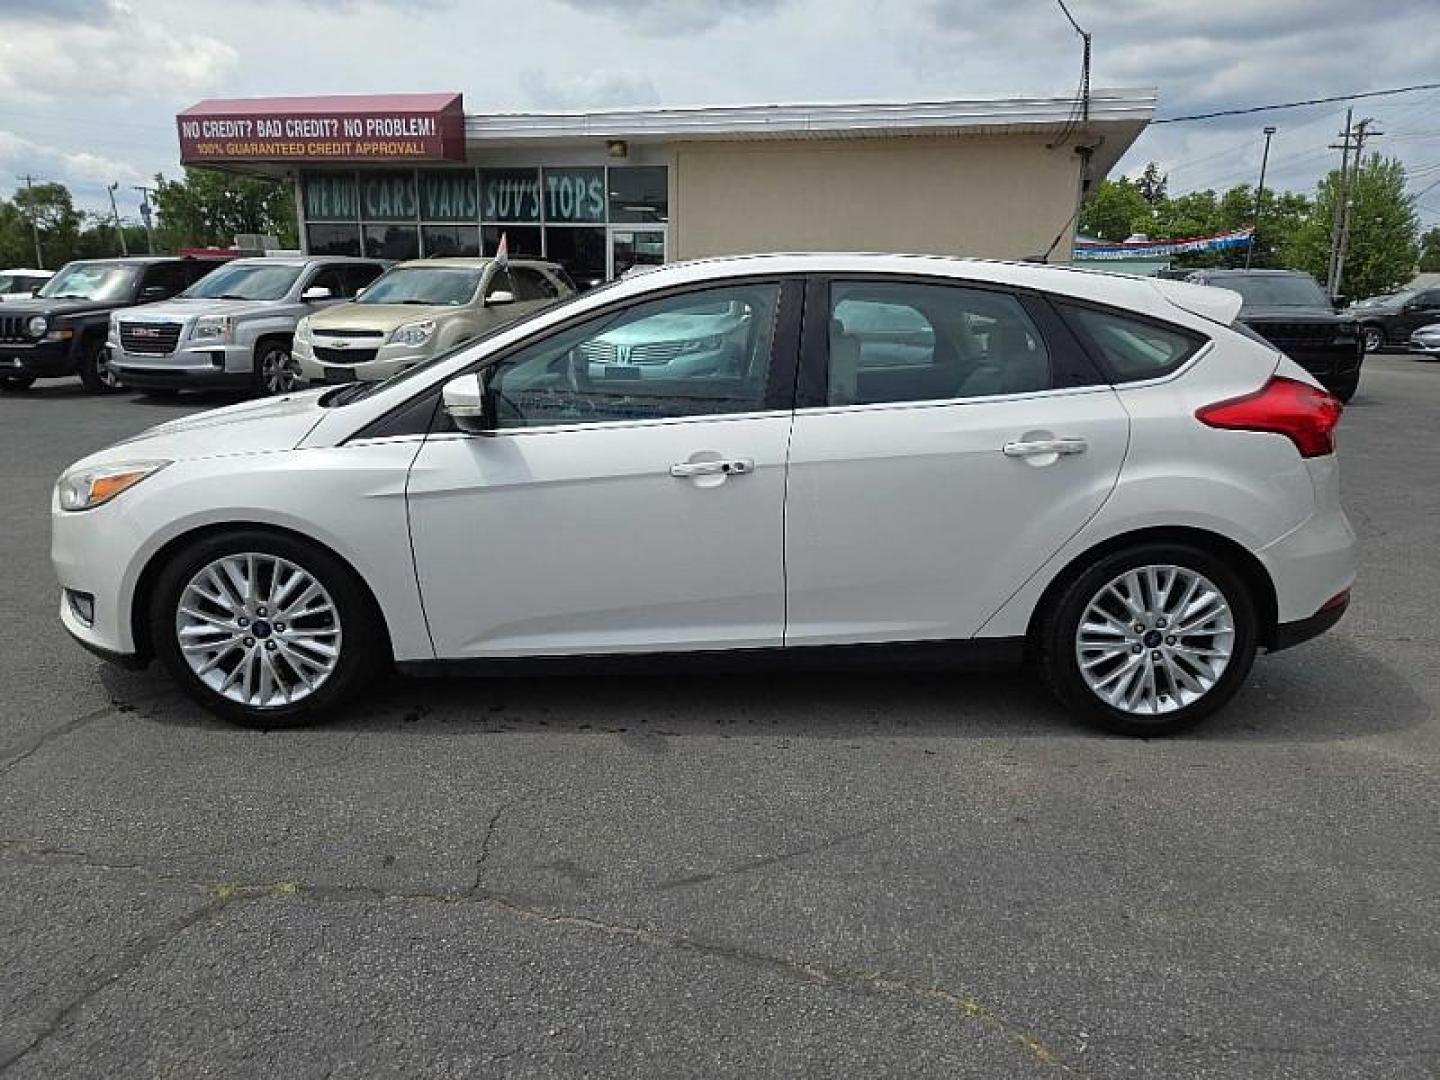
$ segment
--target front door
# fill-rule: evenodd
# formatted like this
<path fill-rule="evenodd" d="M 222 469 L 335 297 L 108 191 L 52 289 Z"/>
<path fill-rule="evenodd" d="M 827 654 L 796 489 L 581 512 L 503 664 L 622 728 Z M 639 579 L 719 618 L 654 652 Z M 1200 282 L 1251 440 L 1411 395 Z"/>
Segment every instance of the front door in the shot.
<path fill-rule="evenodd" d="M 1040 327 L 1054 318 L 1040 305 L 1003 291 L 931 281 L 838 280 L 814 287 L 806 311 L 806 362 L 818 361 L 825 370 L 801 375 L 824 398 L 795 414 L 787 505 L 788 645 L 962 639 L 974 636 L 989 616 L 1100 508 L 1116 482 L 1128 439 L 1128 419 L 1113 389 L 1077 375 L 1074 341 L 1049 339 Z"/>
<path fill-rule="evenodd" d="M 511 351 L 484 369 L 494 416 L 492 434 L 433 433 L 413 465 L 407 491 L 416 568 L 437 657 L 454 658 L 747 648 L 781 645 L 784 619 L 783 512 L 800 284 L 762 281 L 700 289 L 620 307 Z"/>

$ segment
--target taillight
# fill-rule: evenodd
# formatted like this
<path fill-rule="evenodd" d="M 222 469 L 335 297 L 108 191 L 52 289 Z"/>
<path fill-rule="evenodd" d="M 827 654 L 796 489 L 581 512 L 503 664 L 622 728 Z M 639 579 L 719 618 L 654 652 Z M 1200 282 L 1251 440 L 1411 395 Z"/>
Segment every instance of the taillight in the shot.
<path fill-rule="evenodd" d="M 1329 393 L 1298 381 L 1275 375 L 1257 392 L 1204 406 L 1195 413 L 1197 420 L 1213 428 L 1281 434 L 1289 438 L 1303 457 L 1309 458 L 1334 453 L 1333 432 L 1339 421 L 1343 407 L 1340 401 Z"/>

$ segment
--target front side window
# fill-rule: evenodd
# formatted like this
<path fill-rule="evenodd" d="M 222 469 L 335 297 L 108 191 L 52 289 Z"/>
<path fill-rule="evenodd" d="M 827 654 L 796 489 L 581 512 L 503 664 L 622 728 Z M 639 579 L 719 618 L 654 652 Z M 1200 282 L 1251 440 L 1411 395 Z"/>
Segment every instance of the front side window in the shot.
<path fill-rule="evenodd" d="M 138 271 L 137 266 L 100 263 L 72 263 L 62 269 L 41 290 L 39 296 L 46 298 L 96 300 L 116 300 L 128 297 Z"/>
<path fill-rule="evenodd" d="M 957 399 L 1045 390 L 1053 386 L 1049 351 L 1041 334 L 1014 295 L 958 286 L 885 282 L 832 282 L 828 334 L 829 356 L 828 404 L 850 405 Z"/>
<path fill-rule="evenodd" d="M 177 295 L 184 290 L 190 281 L 186 265 L 178 263 L 162 263 L 147 267 L 142 284 L 142 298 L 168 298 Z"/>
<path fill-rule="evenodd" d="M 509 355 L 486 369 L 486 383 L 499 429 L 548 425 L 660 419 L 751 412 L 764 408 L 779 294 L 778 284 L 760 283 L 705 290 L 647 302 L 594 319 Z"/>
<path fill-rule="evenodd" d="M 530 267 L 513 266 L 510 271 L 514 285 L 516 299 L 522 301 L 532 301 L 558 298 L 559 292 L 555 285 L 539 271 Z"/>
<path fill-rule="evenodd" d="M 437 306 L 461 306 L 473 301 L 483 273 L 482 267 L 437 267 L 399 267 L 388 272 L 355 301 L 360 304 L 407 304 Z"/>
<path fill-rule="evenodd" d="M 1176 369 L 1196 352 L 1203 340 L 1176 328 L 1169 328 L 1112 312 L 1061 304 L 1063 314 L 1088 342 L 1092 351 L 1102 357 L 1113 381 L 1122 382 L 1159 377 Z"/>
<path fill-rule="evenodd" d="M 268 265 L 246 264 L 230 264 L 207 274 L 181 294 L 183 298 L 253 300 L 280 300 L 289 292 L 302 270 L 298 265 L 277 264 Z"/>

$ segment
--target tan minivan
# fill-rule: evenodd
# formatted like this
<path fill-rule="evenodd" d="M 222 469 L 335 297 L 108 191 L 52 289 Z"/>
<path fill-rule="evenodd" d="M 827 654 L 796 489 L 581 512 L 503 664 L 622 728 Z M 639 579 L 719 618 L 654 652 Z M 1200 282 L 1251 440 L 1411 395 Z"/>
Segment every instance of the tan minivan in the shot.
<path fill-rule="evenodd" d="M 490 258 L 455 258 L 416 259 L 395 265 L 349 303 L 333 306 L 301 320 L 295 331 L 293 351 L 303 377 L 313 384 L 382 380 L 535 309 L 571 295 L 575 291 L 565 270 L 553 263 L 513 258 L 502 266 Z"/>

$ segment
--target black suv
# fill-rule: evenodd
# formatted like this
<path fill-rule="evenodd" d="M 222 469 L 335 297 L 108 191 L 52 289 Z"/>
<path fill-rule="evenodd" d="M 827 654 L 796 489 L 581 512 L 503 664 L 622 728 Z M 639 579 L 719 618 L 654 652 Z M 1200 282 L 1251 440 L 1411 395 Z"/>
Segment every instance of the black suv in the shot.
<path fill-rule="evenodd" d="M 1318 283 L 1307 273 L 1282 270 L 1228 270 L 1213 269 L 1193 272 L 1188 281 L 1232 290 L 1242 297 L 1242 306 L 1237 321 L 1265 339 L 1317 378 L 1333 394 L 1342 401 L 1349 401 L 1358 387 L 1364 350 L 1358 321 L 1349 313 L 1337 313 Z"/>
<path fill-rule="evenodd" d="M 1413 332 L 1423 326 L 1440 322 L 1440 286 L 1416 290 L 1407 290 L 1359 302 L 1347 309 L 1346 314 L 1360 321 L 1366 352 L 1378 352 L 1387 346 L 1406 347 Z"/>
<path fill-rule="evenodd" d="M 120 389 L 107 361 L 106 342 L 110 312 L 117 309 L 171 298 L 227 260 L 219 258 L 167 257 L 129 258 L 70 261 L 49 280 L 34 299 L 6 302 L 0 309 L 0 392 L 28 389 L 37 378 L 56 378 L 78 374 L 86 388 L 94 393 Z"/>

